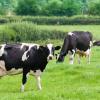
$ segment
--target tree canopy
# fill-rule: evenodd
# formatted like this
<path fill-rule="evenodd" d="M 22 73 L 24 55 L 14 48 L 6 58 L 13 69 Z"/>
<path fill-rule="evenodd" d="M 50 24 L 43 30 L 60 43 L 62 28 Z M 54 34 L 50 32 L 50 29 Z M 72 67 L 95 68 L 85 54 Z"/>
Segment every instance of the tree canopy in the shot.
<path fill-rule="evenodd" d="M 2 15 L 13 14 L 11 13 L 18 15 L 31 15 L 35 16 L 38 15 L 55 16 L 71 16 L 76 15 L 87 14 L 96 15 L 100 15 L 99 10 L 100 12 L 100 4 L 99 0 L 0 0 L 0 14 Z"/>

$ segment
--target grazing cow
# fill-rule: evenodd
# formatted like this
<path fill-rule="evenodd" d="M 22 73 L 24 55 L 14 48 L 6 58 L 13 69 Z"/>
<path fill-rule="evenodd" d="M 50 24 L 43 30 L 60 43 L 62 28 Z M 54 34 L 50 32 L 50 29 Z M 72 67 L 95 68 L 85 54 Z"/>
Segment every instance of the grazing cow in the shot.
<path fill-rule="evenodd" d="M 93 46 L 100 46 L 100 41 L 94 41 L 93 44 Z"/>
<path fill-rule="evenodd" d="M 54 47 L 52 44 L 48 44 L 45 46 L 40 46 L 36 44 L 4 44 L 0 46 L 0 75 L 1 77 L 5 75 L 9 75 L 23 73 L 22 83 L 21 90 L 22 91 L 24 91 L 24 86 L 27 80 L 27 76 L 30 71 L 31 71 L 31 72 L 36 78 L 38 87 L 41 91 L 40 76 L 41 74 L 44 70 L 48 62 L 48 61 L 52 59 L 54 54 L 54 50 L 57 50 L 61 48 L 58 46 Z"/>
<path fill-rule="evenodd" d="M 72 31 L 74 32 L 69 32 L 65 38 L 64 41 L 62 48 L 60 52 L 60 54 L 58 58 L 57 62 L 61 62 L 64 61 L 64 57 L 66 56 L 66 53 L 67 55 L 70 50 L 70 64 L 73 64 L 74 58 L 74 56 L 76 52 L 79 53 L 79 51 L 84 52 L 85 52 L 86 56 L 87 54 L 88 59 L 88 63 L 90 63 L 90 54 L 92 43 L 92 34 L 90 32 L 78 31 Z M 79 59 L 80 59 L 81 55 L 80 57 L 79 55 Z M 79 61 L 78 59 L 79 63 L 80 63 L 80 60 Z"/>

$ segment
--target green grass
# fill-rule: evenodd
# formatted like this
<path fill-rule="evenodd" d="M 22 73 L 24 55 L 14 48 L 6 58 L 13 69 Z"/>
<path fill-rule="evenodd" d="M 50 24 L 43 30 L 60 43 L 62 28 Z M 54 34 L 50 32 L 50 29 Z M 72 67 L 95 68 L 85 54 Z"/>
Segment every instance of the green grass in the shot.
<path fill-rule="evenodd" d="M 100 58 L 100 48 L 98 47 L 93 47 L 92 50 L 91 64 L 87 64 L 86 62 L 86 58 L 82 58 L 80 66 L 77 62 L 77 55 L 76 57 L 74 65 L 69 65 L 68 62 L 68 57 L 66 57 L 64 62 L 56 64 L 55 60 L 49 62 L 46 69 L 42 75 L 42 90 L 40 91 L 37 89 L 36 84 L 35 78 L 33 76 L 29 76 L 28 81 L 25 87 L 25 92 L 21 93 L 20 91 L 21 81 L 22 75 L 8 76 L 6 76 L 1 79 L 0 80 L 0 100 L 99 100 L 100 98 L 100 62 L 99 64 Z"/>

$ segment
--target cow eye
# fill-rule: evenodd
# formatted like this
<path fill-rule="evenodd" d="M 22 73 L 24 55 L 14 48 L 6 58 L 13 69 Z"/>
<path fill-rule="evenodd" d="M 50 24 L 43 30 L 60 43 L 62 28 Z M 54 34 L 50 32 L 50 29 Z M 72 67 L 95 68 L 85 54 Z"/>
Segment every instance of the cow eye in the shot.
<path fill-rule="evenodd" d="M 53 51 L 56 49 L 53 47 L 52 50 Z"/>

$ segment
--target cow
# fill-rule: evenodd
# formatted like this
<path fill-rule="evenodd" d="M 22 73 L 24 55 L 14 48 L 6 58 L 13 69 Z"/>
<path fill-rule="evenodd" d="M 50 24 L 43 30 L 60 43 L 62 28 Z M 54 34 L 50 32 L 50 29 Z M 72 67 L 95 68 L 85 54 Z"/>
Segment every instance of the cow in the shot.
<path fill-rule="evenodd" d="M 37 44 L 30 44 L 22 43 L 18 44 L 19 43 L 15 44 L 4 44 L 0 45 L 0 77 L 7 75 L 13 75 L 22 73 L 23 74 L 21 90 L 23 93 L 24 89 L 24 85 L 25 85 L 27 80 L 27 76 L 30 72 L 32 74 L 36 77 L 37 83 L 37 85 L 40 90 L 42 89 L 41 87 L 40 78 L 41 74 L 44 70 L 45 69 L 48 62 L 53 59 L 54 53 L 55 50 L 59 50 L 60 48 L 60 46 L 58 46 L 54 47 L 53 44 L 48 44 L 45 46 L 41 46 Z"/>
<path fill-rule="evenodd" d="M 75 53 L 81 54 L 81 56 L 83 51 L 84 53 L 82 54 L 85 54 L 88 58 L 88 63 L 90 63 L 90 57 L 91 47 L 93 44 L 92 37 L 93 39 L 92 33 L 83 31 L 71 31 L 73 32 L 68 32 L 67 36 L 65 37 L 63 45 L 61 49 L 60 54 L 57 60 L 57 62 L 63 62 L 64 61 L 64 57 L 69 53 L 70 55 L 70 59 L 69 57 L 70 61 L 70 64 L 73 64 L 74 60 Z M 78 61 L 80 64 L 80 56 L 81 58 L 80 54 L 79 57 Z"/>
<path fill-rule="evenodd" d="M 93 42 L 93 46 L 100 46 L 100 39 L 99 41 L 95 41 Z"/>

